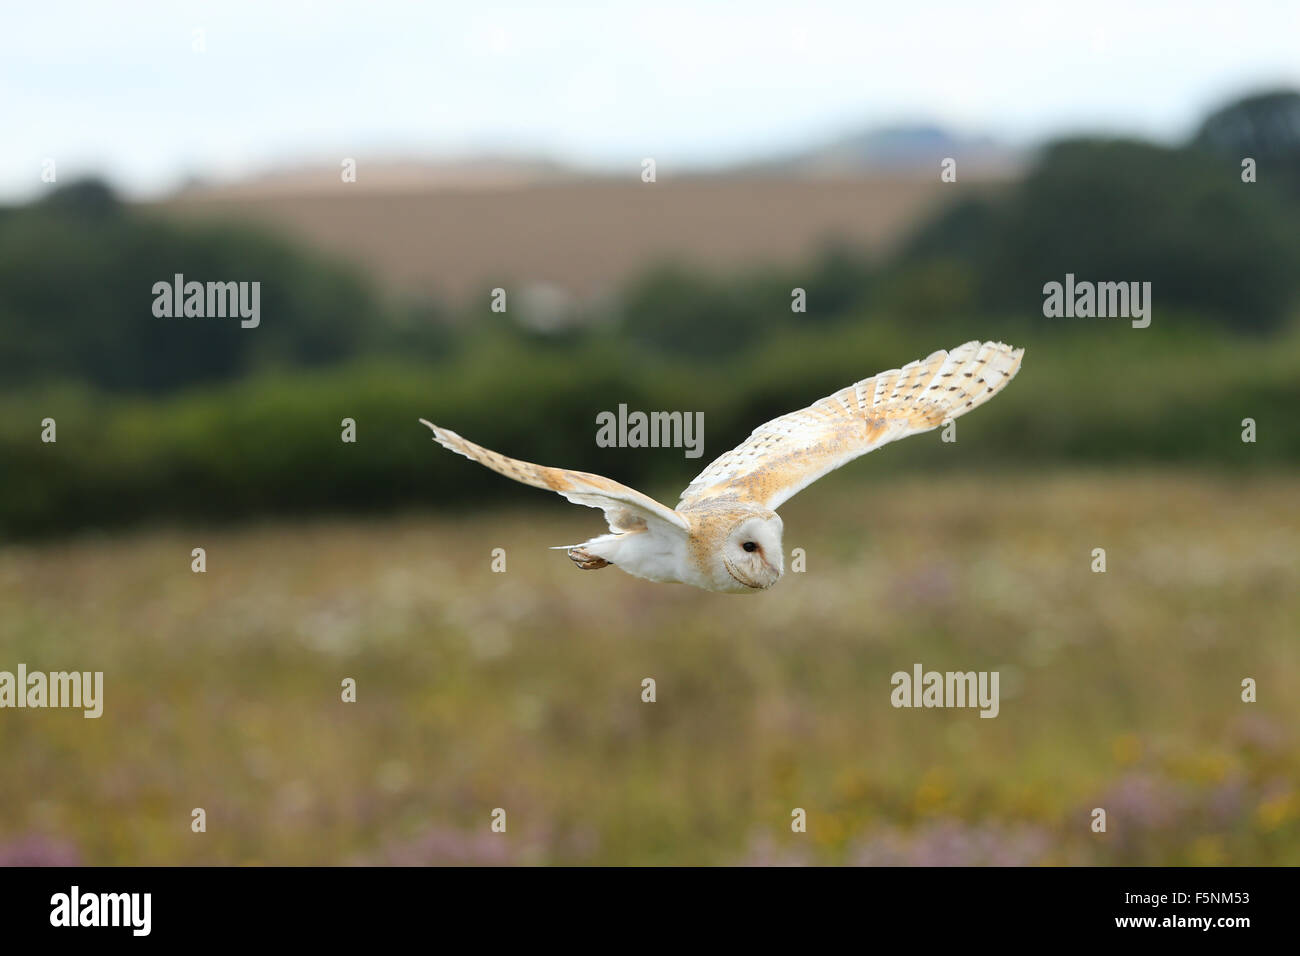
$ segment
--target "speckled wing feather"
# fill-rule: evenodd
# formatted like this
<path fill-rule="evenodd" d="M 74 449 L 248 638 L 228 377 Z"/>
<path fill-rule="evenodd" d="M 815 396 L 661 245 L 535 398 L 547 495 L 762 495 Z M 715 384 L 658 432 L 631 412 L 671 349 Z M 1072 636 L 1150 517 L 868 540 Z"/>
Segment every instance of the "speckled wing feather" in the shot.
<path fill-rule="evenodd" d="M 927 431 L 982 404 L 1008 384 L 1020 367 L 1023 351 L 1000 343 L 972 341 L 851 385 L 803 409 L 772 420 L 758 427 L 745 442 L 714 460 L 687 486 L 677 507 L 685 508 L 714 499 L 728 499 L 774 509 L 823 475 L 891 441 Z"/>
<path fill-rule="evenodd" d="M 433 433 L 436 440 L 448 449 L 521 483 L 557 492 L 571 502 L 603 510 L 611 531 L 618 533 L 645 530 L 649 521 L 662 521 L 684 532 L 690 530 L 687 521 L 672 509 L 637 491 L 611 479 L 594 474 L 542 466 L 510 458 L 468 441 L 454 432 L 420 419 Z"/>

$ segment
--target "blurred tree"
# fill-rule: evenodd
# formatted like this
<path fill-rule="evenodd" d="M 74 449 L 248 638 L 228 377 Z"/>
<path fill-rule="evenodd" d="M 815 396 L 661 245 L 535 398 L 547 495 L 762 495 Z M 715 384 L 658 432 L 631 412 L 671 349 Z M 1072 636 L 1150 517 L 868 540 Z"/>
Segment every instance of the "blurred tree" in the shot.
<path fill-rule="evenodd" d="M 913 238 L 891 269 L 915 268 L 925 261 L 961 261 L 974 266 L 977 300 L 985 310 L 1008 309 L 1041 316 L 1043 285 L 1072 273 L 1081 281 L 1151 281 L 1155 307 L 1204 314 L 1239 330 L 1271 330 L 1283 323 L 1300 287 L 1300 253 L 1289 210 L 1278 204 L 1273 193 L 1244 187 L 1238 175 L 1226 173 L 1201 153 L 1133 141 L 1084 139 L 1059 142 L 1047 148 L 1031 173 L 1004 198 L 970 201 L 948 209 Z"/>
<path fill-rule="evenodd" d="M 97 179 L 82 179 L 60 188 L 41 200 L 38 206 L 50 212 L 61 213 L 84 219 L 103 219 L 122 214 L 122 206 L 107 184 Z"/>
<path fill-rule="evenodd" d="M 1300 91 L 1278 90 L 1245 97 L 1230 104 L 1207 117 L 1191 141 L 1193 147 L 1225 157 L 1238 171 L 1243 158 L 1254 158 L 1258 167 L 1257 174 L 1261 183 L 1274 183 L 1296 199 L 1300 199 Z"/>
<path fill-rule="evenodd" d="M 41 202 L 11 210 L 0 219 L 0 379 L 8 386 L 61 377 L 116 390 L 155 392 L 236 376 L 266 365 L 317 366 L 387 346 L 407 346 L 433 339 L 413 333 L 355 272 L 299 251 L 282 241 L 245 228 L 180 226 L 147 217 L 121 205 L 103 182 L 83 181 L 62 188 Z M 180 273 L 188 280 L 259 282 L 261 322 L 257 328 L 241 328 L 239 318 L 161 318 L 153 315 L 153 286 Z"/>
<path fill-rule="evenodd" d="M 863 250 L 846 242 L 837 240 L 826 243 L 809 270 L 802 270 L 792 275 L 789 284 L 806 287 L 809 304 L 808 318 L 813 322 L 839 319 L 853 312 L 864 304 L 874 287 L 875 270 Z M 797 276 L 807 273 L 807 280 L 800 280 Z"/>
<path fill-rule="evenodd" d="M 705 356 L 731 353 L 742 347 L 779 307 L 788 310 L 789 294 L 787 289 L 782 299 L 765 303 L 741 282 L 726 282 L 689 271 L 677 265 L 664 265 L 651 271 L 631 284 L 621 298 L 621 325 L 631 344 L 670 354 Z"/>

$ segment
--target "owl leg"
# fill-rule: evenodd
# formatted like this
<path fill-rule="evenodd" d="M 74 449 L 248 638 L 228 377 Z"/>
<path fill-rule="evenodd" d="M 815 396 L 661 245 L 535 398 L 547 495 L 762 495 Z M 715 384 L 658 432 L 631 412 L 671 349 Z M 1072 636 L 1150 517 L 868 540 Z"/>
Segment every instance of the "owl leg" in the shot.
<path fill-rule="evenodd" d="M 568 550 L 568 555 L 577 567 L 583 570 L 591 570 L 600 569 L 610 565 L 610 562 L 579 547 L 573 547 Z"/>

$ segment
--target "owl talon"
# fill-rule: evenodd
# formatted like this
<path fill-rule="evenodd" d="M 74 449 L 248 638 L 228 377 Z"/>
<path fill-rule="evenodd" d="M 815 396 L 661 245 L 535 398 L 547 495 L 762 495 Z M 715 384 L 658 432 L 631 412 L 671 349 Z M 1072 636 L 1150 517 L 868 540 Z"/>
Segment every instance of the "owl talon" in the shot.
<path fill-rule="evenodd" d="M 609 565 L 608 561 L 579 548 L 570 548 L 567 554 L 577 567 L 583 570 L 593 570 L 603 568 Z"/>

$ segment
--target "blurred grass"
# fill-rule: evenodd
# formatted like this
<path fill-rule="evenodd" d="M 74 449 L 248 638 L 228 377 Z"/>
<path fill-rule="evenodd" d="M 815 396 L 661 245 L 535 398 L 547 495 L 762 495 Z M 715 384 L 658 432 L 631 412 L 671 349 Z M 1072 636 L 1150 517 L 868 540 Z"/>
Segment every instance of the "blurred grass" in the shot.
<path fill-rule="evenodd" d="M 68 855 L 95 864 L 986 862 L 1126 864 L 1300 864 L 1300 661 L 1296 649 L 1300 477 L 1158 471 L 879 477 L 870 457 L 786 505 L 786 548 L 806 548 L 808 569 L 751 598 L 639 582 L 615 570 L 582 574 L 548 547 L 600 528 L 599 515 L 517 489 L 527 508 L 478 514 L 283 523 L 215 530 L 166 529 L 0 549 L 0 668 L 104 670 L 104 717 L 91 721 L 72 711 L 10 710 L 0 722 L 0 857 Z M 933 670 L 1000 670 L 1001 716 L 988 721 L 972 710 L 893 710 L 889 676 L 918 662 Z M 789 833 L 791 808 L 808 810 L 809 833 Z M 1108 808 L 1109 833 L 1090 832 L 1090 810 Z M 489 833 L 492 808 L 508 810 L 508 834 Z M 208 573 L 190 573 L 191 548 L 207 548 Z M 1090 573 L 1092 548 L 1107 548 L 1108 573 Z M 1240 680 L 1259 681 L 1259 703 L 1240 701 Z M 191 808 L 207 809 L 208 832 L 190 833 Z M 493 547 L 507 549 L 508 573 L 490 572 Z M 343 677 L 357 679 L 357 703 L 339 701 Z M 658 702 L 640 701 L 642 678 L 656 678 Z"/>

